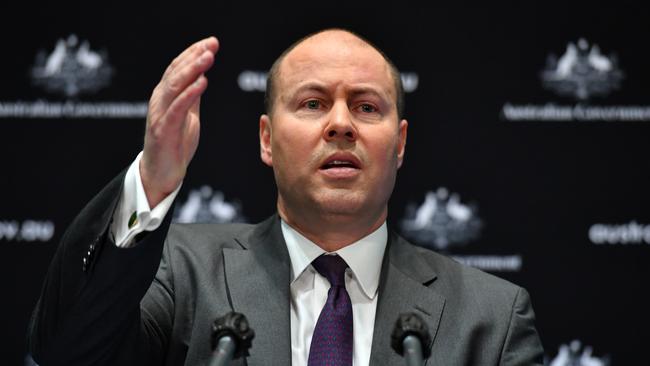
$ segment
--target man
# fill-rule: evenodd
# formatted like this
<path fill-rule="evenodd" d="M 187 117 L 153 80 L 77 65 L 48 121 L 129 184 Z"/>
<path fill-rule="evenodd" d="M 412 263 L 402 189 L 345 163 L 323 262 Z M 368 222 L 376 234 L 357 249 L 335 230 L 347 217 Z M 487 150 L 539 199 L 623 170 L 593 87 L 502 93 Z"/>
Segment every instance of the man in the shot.
<path fill-rule="evenodd" d="M 397 365 L 404 362 L 390 348 L 390 332 L 399 313 L 414 312 L 422 316 L 432 335 L 430 365 L 541 365 L 542 350 L 534 325 L 534 317 L 526 291 L 505 281 L 461 265 L 425 249 L 415 247 L 386 228 L 387 204 L 404 157 L 408 122 L 402 118 L 402 92 L 398 71 L 378 49 L 351 32 L 334 29 L 313 34 L 291 46 L 272 67 L 267 88 L 267 113 L 259 118 L 261 160 L 273 168 L 278 189 L 277 214 L 259 225 L 170 225 L 169 210 L 199 141 L 199 100 L 208 83 L 203 73 L 211 67 L 219 42 L 211 37 L 192 45 L 171 63 L 151 97 L 143 152 L 126 172 L 109 184 L 83 211 L 64 236 L 52 264 L 31 325 L 31 348 L 41 365 L 143 365 L 204 365 L 210 357 L 210 324 L 215 318 L 232 310 L 244 313 L 257 333 L 250 356 L 236 365 Z"/>

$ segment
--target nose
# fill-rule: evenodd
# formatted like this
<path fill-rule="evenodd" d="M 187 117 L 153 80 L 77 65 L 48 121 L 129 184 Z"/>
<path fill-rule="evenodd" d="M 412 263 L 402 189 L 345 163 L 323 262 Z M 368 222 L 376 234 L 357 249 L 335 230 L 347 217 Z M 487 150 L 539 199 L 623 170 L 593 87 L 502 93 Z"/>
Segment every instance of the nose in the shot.
<path fill-rule="evenodd" d="M 338 103 L 331 109 L 328 123 L 324 131 L 324 139 L 327 141 L 333 141 L 339 139 L 343 139 L 350 142 L 356 141 L 358 134 L 358 132 L 351 118 L 347 103 Z"/>

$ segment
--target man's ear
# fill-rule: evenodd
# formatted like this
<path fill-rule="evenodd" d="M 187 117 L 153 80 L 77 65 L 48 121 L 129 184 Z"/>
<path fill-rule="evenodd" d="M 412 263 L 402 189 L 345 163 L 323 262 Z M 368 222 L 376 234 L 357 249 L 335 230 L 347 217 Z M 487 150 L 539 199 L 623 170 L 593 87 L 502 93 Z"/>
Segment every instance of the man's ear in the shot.
<path fill-rule="evenodd" d="M 269 166 L 273 166 L 272 159 L 271 137 L 272 133 L 271 121 L 269 116 L 265 114 L 260 115 L 259 127 L 260 149 L 261 159 L 265 164 Z"/>
<path fill-rule="evenodd" d="M 399 131 L 397 151 L 397 168 L 399 169 L 402 165 L 404 157 L 406 144 L 407 134 L 408 123 L 406 119 L 402 119 L 399 125 Z"/>

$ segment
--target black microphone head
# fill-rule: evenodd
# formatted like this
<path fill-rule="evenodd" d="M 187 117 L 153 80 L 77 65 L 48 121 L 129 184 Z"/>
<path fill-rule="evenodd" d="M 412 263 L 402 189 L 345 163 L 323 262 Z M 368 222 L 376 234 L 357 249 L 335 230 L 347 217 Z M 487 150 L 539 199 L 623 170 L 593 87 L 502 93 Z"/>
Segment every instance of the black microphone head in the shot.
<path fill-rule="evenodd" d="M 212 349 L 215 349 L 220 339 L 225 336 L 230 336 L 235 340 L 236 348 L 233 357 L 234 360 L 242 356 L 249 356 L 248 351 L 252 345 L 252 340 L 255 335 L 246 318 L 243 314 L 235 312 L 231 312 L 215 320 L 212 326 Z"/>
<path fill-rule="evenodd" d="M 430 356 L 431 352 L 430 345 L 432 341 L 426 324 L 416 313 L 405 313 L 399 315 L 392 333 L 391 336 L 391 346 L 400 356 L 404 356 L 403 342 L 406 337 L 410 335 L 413 335 L 419 338 L 422 345 L 423 358 L 426 359 Z"/>

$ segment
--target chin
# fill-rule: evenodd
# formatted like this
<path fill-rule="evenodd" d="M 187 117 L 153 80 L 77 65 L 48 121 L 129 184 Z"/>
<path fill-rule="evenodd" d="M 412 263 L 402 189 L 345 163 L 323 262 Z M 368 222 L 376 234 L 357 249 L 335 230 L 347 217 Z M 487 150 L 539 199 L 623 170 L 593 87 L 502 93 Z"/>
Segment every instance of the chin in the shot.
<path fill-rule="evenodd" d="M 347 191 L 343 192 L 329 192 L 327 194 L 316 199 L 317 204 L 321 209 L 321 211 L 327 215 L 338 216 L 356 216 L 365 209 L 368 205 L 367 197 Z"/>

